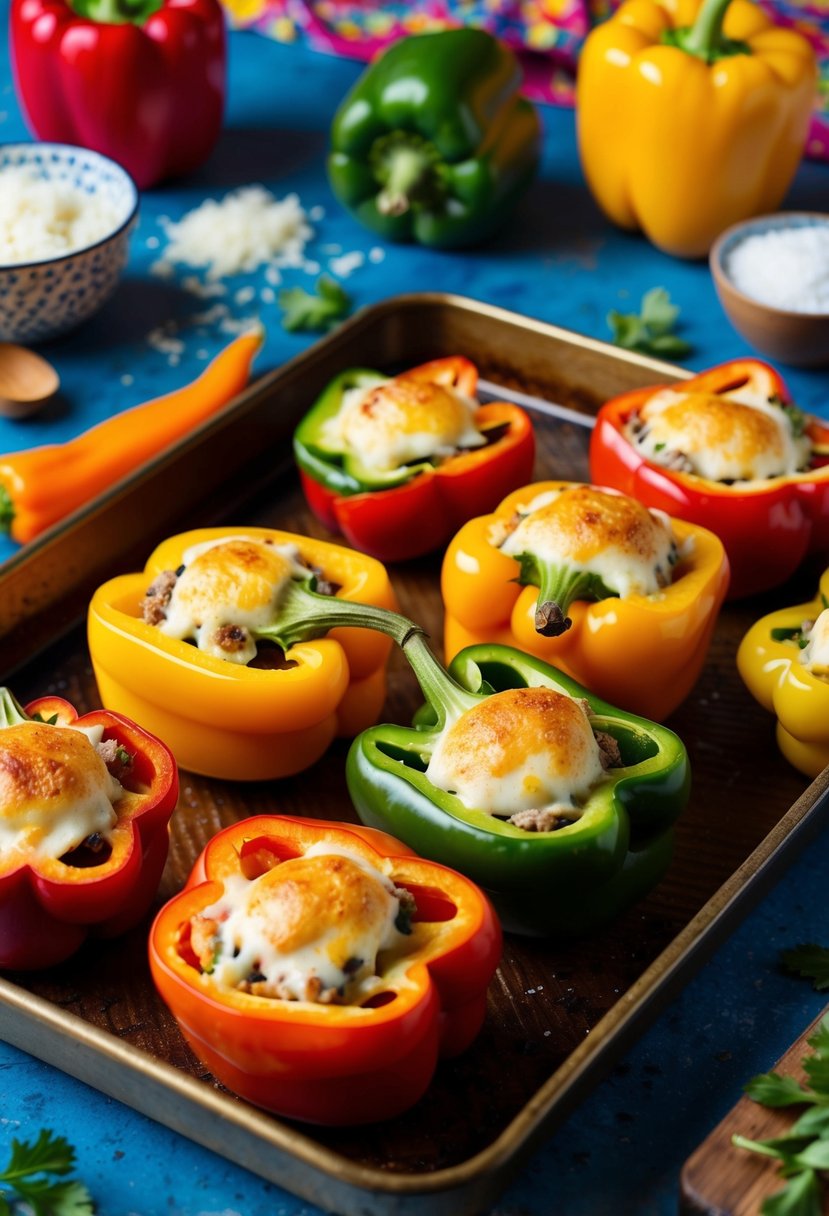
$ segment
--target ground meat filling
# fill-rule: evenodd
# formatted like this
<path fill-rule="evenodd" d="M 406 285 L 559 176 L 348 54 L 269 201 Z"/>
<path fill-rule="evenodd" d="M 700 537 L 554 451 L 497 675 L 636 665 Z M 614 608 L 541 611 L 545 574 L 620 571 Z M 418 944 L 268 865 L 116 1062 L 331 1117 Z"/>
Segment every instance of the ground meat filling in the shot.
<path fill-rule="evenodd" d="M 169 570 L 159 574 L 148 589 L 141 603 L 142 618 L 146 624 L 157 626 L 166 618 L 167 610 L 174 587 L 178 577 L 178 572 Z"/>
<path fill-rule="evenodd" d="M 218 628 L 215 633 L 213 639 L 217 646 L 228 653 L 236 653 L 244 649 L 247 645 L 250 637 L 249 632 L 244 626 L 226 624 Z"/>
<path fill-rule="evenodd" d="M 604 769 L 622 767 L 623 763 L 618 742 L 615 737 L 607 732 L 595 730 L 594 735 L 600 751 L 600 760 Z"/>
<path fill-rule="evenodd" d="M 118 781 L 122 781 L 124 777 L 132 768 L 134 759 L 126 749 L 114 739 L 106 739 L 97 744 L 97 749 L 111 775 Z"/>

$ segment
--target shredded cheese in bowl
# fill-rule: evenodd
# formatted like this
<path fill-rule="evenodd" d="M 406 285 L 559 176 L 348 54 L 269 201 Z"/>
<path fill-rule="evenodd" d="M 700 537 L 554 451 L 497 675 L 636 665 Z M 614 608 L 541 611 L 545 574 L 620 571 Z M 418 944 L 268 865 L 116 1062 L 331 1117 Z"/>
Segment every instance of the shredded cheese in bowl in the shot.
<path fill-rule="evenodd" d="M 52 259 L 96 244 L 115 229 L 124 216 L 113 198 L 97 192 L 88 193 L 68 181 L 38 175 L 33 168 L 23 165 L 8 165 L 0 169 L 0 264 L 13 265 Z"/>

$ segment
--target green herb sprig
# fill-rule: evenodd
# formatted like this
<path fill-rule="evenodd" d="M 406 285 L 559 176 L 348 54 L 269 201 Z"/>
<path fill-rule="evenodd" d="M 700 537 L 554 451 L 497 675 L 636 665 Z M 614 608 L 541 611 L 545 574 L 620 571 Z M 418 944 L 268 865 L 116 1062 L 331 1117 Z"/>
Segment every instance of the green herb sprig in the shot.
<path fill-rule="evenodd" d="M 26 1205 L 38 1216 L 90 1216 L 94 1211 L 94 1203 L 85 1185 L 77 1180 L 66 1178 L 75 1165 L 75 1151 L 66 1139 L 42 1128 L 36 1141 L 19 1141 L 12 1138 L 10 1159 L 6 1168 L 0 1175 L 0 1216 L 10 1216 L 21 1203 Z"/>
<path fill-rule="evenodd" d="M 314 332 L 323 332 L 328 330 L 347 315 L 351 306 L 351 299 L 338 282 L 323 275 L 316 284 L 316 293 L 311 293 L 300 287 L 286 288 L 279 293 L 279 304 L 283 311 L 282 324 L 285 329 L 291 332 L 309 331 Z"/>
<path fill-rule="evenodd" d="M 783 1136 L 757 1141 L 738 1135 L 731 1137 L 735 1146 L 778 1160 L 780 1164 L 780 1175 L 787 1180 L 783 1189 L 764 1201 L 760 1209 L 762 1216 L 823 1216 L 823 1190 L 819 1174 L 829 1169 L 829 1013 L 822 1018 L 817 1030 L 807 1041 L 813 1052 L 801 1061 L 809 1083 L 803 1086 L 795 1079 L 772 1072 L 754 1077 L 745 1087 L 745 1093 L 761 1105 L 774 1108 L 802 1105 L 809 1107 Z"/>
<path fill-rule="evenodd" d="M 691 352 L 692 346 L 673 332 L 680 312 L 679 307 L 671 303 L 669 294 L 663 287 L 655 287 L 645 293 L 641 302 L 639 314 L 623 314 L 615 310 L 608 313 L 607 321 L 613 333 L 613 342 L 620 347 L 640 353 L 677 360 L 687 357 Z"/>

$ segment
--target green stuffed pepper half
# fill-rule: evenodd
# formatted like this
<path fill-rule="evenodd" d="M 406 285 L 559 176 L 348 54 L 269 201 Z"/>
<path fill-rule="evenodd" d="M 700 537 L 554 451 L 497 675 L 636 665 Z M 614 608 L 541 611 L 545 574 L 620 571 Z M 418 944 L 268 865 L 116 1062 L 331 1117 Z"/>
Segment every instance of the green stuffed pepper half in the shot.
<path fill-rule="evenodd" d="M 474 645 L 457 654 L 448 672 L 439 665 L 418 630 L 406 638 L 403 648 L 427 699 L 411 728 L 381 724 L 357 736 L 347 758 L 347 779 L 351 798 L 362 822 L 394 834 L 420 854 L 464 873 L 487 890 L 509 931 L 572 938 L 608 921 L 654 886 L 671 860 L 674 823 L 689 798 L 690 772 L 686 750 L 674 732 L 645 719 L 613 708 L 549 665 L 513 648 L 495 644 Z"/>
<path fill-rule="evenodd" d="M 335 196 L 368 228 L 391 241 L 414 241 L 434 248 L 456 248 L 486 239 L 502 224 L 536 170 L 541 150 L 541 124 L 533 105 L 519 95 L 521 68 L 512 52 L 484 29 L 460 28 L 407 37 L 393 44 L 369 66 L 340 105 L 332 125 L 328 173 Z"/>

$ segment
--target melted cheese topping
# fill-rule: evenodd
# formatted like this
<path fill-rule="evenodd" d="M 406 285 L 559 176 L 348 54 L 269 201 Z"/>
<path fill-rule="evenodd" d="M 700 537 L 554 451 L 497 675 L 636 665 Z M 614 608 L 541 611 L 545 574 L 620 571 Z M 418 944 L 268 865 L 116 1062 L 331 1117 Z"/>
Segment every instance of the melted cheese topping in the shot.
<path fill-rule="evenodd" d="M 780 406 L 746 392 L 724 395 L 666 389 L 652 396 L 641 409 L 638 419 L 642 429 L 630 429 L 628 437 L 635 447 L 654 463 L 677 468 L 714 481 L 757 480 L 793 474 L 808 464 L 812 447 L 807 435 L 795 437 L 789 417 Z"/>
<path fill-rule="evenodd" d="M 212 975 L 217 984 L 230 988 L 245 987 L 258 995 L 294 1000 L 342 998 L 346 991 L 353 1000 L 370 990 L 378 953 L 399 943 L 403 937 L 394 925 L 401 906 L 391 880 L 358 855 L 319 843 L 301 857 L 283 862 L 251 882 L 239 876 L 226 881 L 224 897 L 195 920 L 216 920 L 213 943 L 216 960 Z"/>
<path fill-rule="evenodd" d="M 807 646 L 799 653 L 799 660 L 812 674 L 822 677 L 829 677 L 829 609 L 825 609 L 820 613 L 810 631 Z"/>
<path fill-rule="evenodd" d="M 633 498 L 580 485 L 541 493 L 520 511 L 524 516 L 501 546 L 503 553 L 516 557 L 529 552 L 542 562 L 567 566 L 597 575 L 607 587 L 622 597 L 634 594 L 654 594 L 671 581 L 671 569 L 678 556 L 668 517 L 662 512 L 649 510 Z"/>
<path fill-rule="evenodd" d="M 425 774 L 436 787 L 454 793 L 466 807 L 497 816 L 509 816 L 519 811 L 548 807 L 573 807 L 603 775 L 600 752 L 583 704 L 567 695 L 545 688 L 521 688 L 494 694 L 466 711 L 442 733 Z"/>
<path fill-rule="evenodd" d="M 473 416 L 478 403 L 449 387 L 402 378 L 388 380 L 368 389 L 355 389 L 345 393 L 340 412 L 326 424 L 325 437 L 332 447 L 355 454 L 366 468 L 378 471 L 391 471 L 411 462 L 454 455 L 459 448 L 482 446 L 486 441 L 475 425 Z"/>
<path fill-rule="evenodd" d="M 22 851 L 40 858 L 58 859 L 80 845 L 87 837 L 96 833 L 105 838 L 118 820 L 114 805 L 123 795 L 123 787 L 110 773 L 88 733 L 78 728 L 27 722 L 0 729 L 0 852 Z"/>
<path fill-rule="evenodd" d="M 300 563 L 295 546 L 275 544 L 248 537 L 240 536 L 206 542 L 188 549 L 183 556 L 184 569 L 174 585 L 165 618 L 157 627 L 166 635 L 181 639 L 193 639 L 200 650 L 215 657 L 241 664 L 247 664 L 256 654 L 255 632 L 271 625 L 284 590 L 293 578 L 308 577 L 312 572 Z M 228 626 L 242 627 L 248 633 L 237 650 L 231 651 L 220 646 L 216 639 L 217 631 Z"/>

